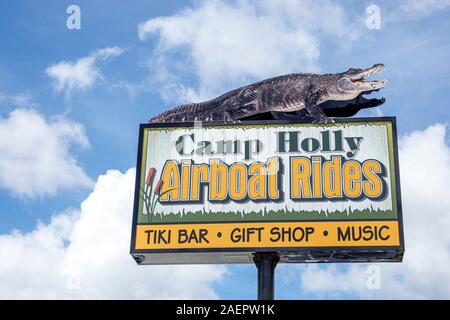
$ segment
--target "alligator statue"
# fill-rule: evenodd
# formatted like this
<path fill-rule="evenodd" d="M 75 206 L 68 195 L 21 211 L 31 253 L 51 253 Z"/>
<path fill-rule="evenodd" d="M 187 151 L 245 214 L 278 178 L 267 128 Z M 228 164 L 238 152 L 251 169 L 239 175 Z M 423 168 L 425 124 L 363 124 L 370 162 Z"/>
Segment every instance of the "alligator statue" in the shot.
<path fill-rule="evenodd" d="M 331 123 L 335 122 L 331 117 L 351 117 L 361 109 L 379 106 L 384 103 L 384 99 L 367 99 L 362 96 L 369 94 L 384 87 L 387 81 L 383 80 L 368 81 L 364 78 L 380 72 L 384 69 L 384 64 L 376 64 L 368 69 L 359 69 L 351 68 L 344 72 L 333 74 L 291 74 L 279 76 L 251 84 L 228 92 L 218 97 L 208 101 L 197 103 L 185 104 L 166 111 L 150 119 L 150 123 L 209 121 L 237 122 L 241 120 L 262 119 L 302 119 L 309 122 L 320 123 Z"/>

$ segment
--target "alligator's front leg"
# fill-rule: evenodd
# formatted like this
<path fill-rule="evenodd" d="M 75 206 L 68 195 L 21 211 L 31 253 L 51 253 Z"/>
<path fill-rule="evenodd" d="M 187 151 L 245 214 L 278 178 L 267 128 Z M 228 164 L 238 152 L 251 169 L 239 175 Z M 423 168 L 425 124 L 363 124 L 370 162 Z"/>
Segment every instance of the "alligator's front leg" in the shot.
<path fill-rule="evenodd" d="M 320 90 L 315 88 L 311 88 L 308 92 L 305 101 L 305 107 L 311 117 L 314 118 L 313 123 L 332 123 L 336 122 L 332 119 L 327 117 L 321 107 L 317 104 L 319 100 L 321 95 L 323 92 Z"/>

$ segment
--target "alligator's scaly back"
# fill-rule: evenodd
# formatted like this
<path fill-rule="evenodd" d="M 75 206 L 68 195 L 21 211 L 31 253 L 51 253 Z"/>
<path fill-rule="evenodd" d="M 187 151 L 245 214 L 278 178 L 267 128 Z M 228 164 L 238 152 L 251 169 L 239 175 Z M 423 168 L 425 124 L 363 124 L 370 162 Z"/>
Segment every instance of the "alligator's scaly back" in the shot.
<path fill-rule="evenodd" d="M 254 115 L 249 109 L 252 102 L 256 108 L 257 99 L 257 95 L 255 91 L 259 88 L 269 85 L 273 85 L 285 82 L 288 83 L 296 78 L 306 76 L 312 76 L 312 74 L 288 74 L 267 79 L 242 87 L 230 91 L 213 99 L 207 101 L 196 103 L 183 104 L 168 110 L 150 119 L 151 123 L 163 122 L 205 121 L 236 120 L 239 118 L 232 117 L 247 103 L 248 107 L 245 112 L 242 108 L 240 111 L 243 117 Z"/>

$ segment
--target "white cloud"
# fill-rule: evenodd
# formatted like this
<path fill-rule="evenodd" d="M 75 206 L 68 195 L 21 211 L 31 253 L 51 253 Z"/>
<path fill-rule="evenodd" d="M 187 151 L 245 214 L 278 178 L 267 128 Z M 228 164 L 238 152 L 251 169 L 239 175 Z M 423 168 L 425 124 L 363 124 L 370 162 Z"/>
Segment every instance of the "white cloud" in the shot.
<path fill-rule="evenodd" d="M 114 170 L 109 171 L 98 178 L 93 191 L 77 210 L 73 210 L 54 216 L 49 224 L 40 224 L 30 233 L 13 232 L 9 234 L 0 235 L 0 298 L 54 298 L 59 299 L 72 298 L 79 299 L 108 298 L 113 299 L 156 298 L 165 299 L 188 298 L 217 298 L 212 285 L 221 279 L 225 271 L 224 267 L 207 265 L 193 266 L 184 265 L 174 266 L 138 266 L 130 256 L 129 251 L 135 170 L 131 169 L 124 173 Z"/>
<path fill-rule="evenodd" d="M 14 109 L 7 118 L 0 117 L 0 187 L 10 189 L 13 193 L 23 196 L 33 197 L 48 194 L 55 194 L 58 190 L 76 187 L 91 187 L 91 181 L 77 163 L 70 151 L 72 145 L 79 146 L 84 148 L 89 147 L 89 141 L 81 124 L 69 121 L 61 117 L 54 117 L 47 119 L 33 109 Z"/>
<path fill-rule="evenodd" d="M 54 89 L 58 91 L 64 91 L 69 94 L 75 90 L 83 90 L 91 87 L 99 80 L 103 78 L 99 65 L 99 62 L 103 62 L 109 59 L 120 55 L 123 53 L 124 49 L 117 47 L 109 47 L 97 50 L 85 57 L 77 59 L 76 61 L 63 61 L 53 64 L 46 69 L 46 73 L 52 80 Z"/>
<path fill-rule="evenodd" d="M 329 0 L 285 1 L 281 2 L 273 0 L 257 1 L 203 1 L 193 8 L 187 8 L 171 16 L 150 19 L 138 26 L 139 38 L 143 40 L 156 35 L 159 41 L 153 57 L 152 66 L 157 72 L 157 79 L 162 85 L 163 97 L 169 100 L 181 100 L 188 101 L 205 99 L 233 86 L 245 84 L 249 81 L 285 73 L 315 71 L 319 71 L 318 60 L 322 41 L 335 42 L 345 46 L 358 37 L 358 28 L 346 16 L 346 12 L 342 6 Z M 190 85 L 182 85 L 183 77 L 193 75 L 198 79 L 198 87 Z"/>
<path fill-rule="evenodd" d="M 17 107 L 24 108 L 28 107 L 37 108 L 38 104 L 33 101 L 31 93 L 27 91 L 16 94 L 12 94 L 0 93 L 0 106 L 5 106 L 8 108 L 13 108 Z"/>
<path fill-rule="evenodd" d="M 391 18 L 394 20 L 418 20 L 430 16 L 436 12 L 443 10 L 450 7 L 450 0 L 400 0 L 397 4 L 396 10 L 393 10 Z"/>
<path fill-rule="evenodd" d="M 406 247 L 404 262 L 400 264 L 379 264 L 381 271 L 381 290 L 368 290 L 366 286 L 367 276 L 367 265 L 352 265 L 345 268 L 336 268 L 336 266 L 309 266 L 305 268 L 301 276 L 302 289 L 307 292 L 322 295 L 352 293 L 368 298 L 450 298 L 450 236 L 450 191 L 449 187 L 450 175 L 450 147 L 446 142 L 446 125 L 436 124 L 423 131 L 416 131 L 409 134 L 400 139 L 400 166 L 404 223 Z"/>

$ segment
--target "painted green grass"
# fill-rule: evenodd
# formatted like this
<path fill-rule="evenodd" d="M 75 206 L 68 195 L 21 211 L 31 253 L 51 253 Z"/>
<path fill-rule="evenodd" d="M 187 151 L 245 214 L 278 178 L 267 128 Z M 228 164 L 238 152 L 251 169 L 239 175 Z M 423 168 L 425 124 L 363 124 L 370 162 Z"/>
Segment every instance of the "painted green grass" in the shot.
<path fill-rule="evenodd" d="M 351 206 L 348 210 L 331 212 L 327 210 L 325 211 L 295 211 L 286 209 L 278 211 L 270 210 L 263 210 L 256 212 L 254 211 L 245 213 L 243 212 L 213 212 L 204 210 L 200 210 L 195 212 L 183 212 L 179 214 L 158 215 L 149 215 L 139 214 L 139 223 L 164 223 L 177 222 L 181 223 L 186 222 L 232 222 L 255 221 L 271 221 L 318 220 L 342 220 L 379 219 L 387 219 L 396 218 L 396 214 L 390 210 L 387 211 L 373 208 L 361 210 L 357 209 L 351 209 Z"/>

